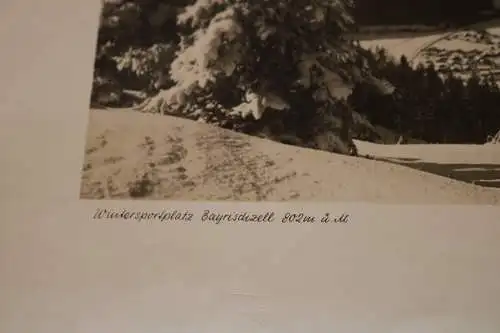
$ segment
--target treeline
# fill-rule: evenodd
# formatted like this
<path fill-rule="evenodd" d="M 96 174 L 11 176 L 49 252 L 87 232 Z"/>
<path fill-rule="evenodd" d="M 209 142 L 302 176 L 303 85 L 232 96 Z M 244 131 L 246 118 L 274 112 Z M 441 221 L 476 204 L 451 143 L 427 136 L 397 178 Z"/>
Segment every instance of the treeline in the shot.
<path fill-rule="evenodd" d="M 382 96 L 374 91 L 372 87 L 362 84 L 356 86 L 349 100 L 354 109 L 363 114 L 373 123 L 392 129 L 406 136 L 434 143 L 472 143 L 481 144 L 500 130 L 500 91 L 494 79 L 486 80 L 480 80 L 478 76 L 473 75 L 465 81 L 450 73 L 443 79 L 432 65 L 425 67 L 421 64 L 416 68 L 411 67 L 404 55 L 398 62 L 387 55 L 386 50 L 380 49 L 375 52 L 366 53 L 376 74 L 386 78 L 398 88 L 394 96 Z"/>
<path fill-rule="evenodd" d="M 461 25 L 462 24 L 469 24 L 481 19 L 483 11 L 493 10 L 493 0 L 487 0 L 464 1 L 452 0 L 355 0 L 356 6 L 354 15 L 358 24 L 363 25 L 424 24 L 436 24 L 445 23 Z"/>

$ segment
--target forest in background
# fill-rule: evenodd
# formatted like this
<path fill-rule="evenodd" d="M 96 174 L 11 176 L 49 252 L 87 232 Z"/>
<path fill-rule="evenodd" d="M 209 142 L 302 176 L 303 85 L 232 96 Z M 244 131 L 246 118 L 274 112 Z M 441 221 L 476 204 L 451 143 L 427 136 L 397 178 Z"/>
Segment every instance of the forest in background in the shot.
<path fill-rule="evenodd" d="M 485 12 L 493 10 L 493 0 L 487 0 L 463 1 L 453 0 L 357 0 L 353 14 L 356 20 L 359 25 L 408 25 L 417 24 L 436 25 L 445 24 L 458 26 L 466 24 L 470 24 L 481 20 L 485 18 Z M 499 14 L 491 13 L 492 17 Z"/>
<path fill-rule="evenodd" d="M 396 93 L 390 96 L 381 96 L 368 85 L 360 84 L 356 86 L 349 100 L 354 109 L 367 117 L 370 122 L 393 130 L 405 136 L 422 140 L 431 143 L 469 143 L 480 144 L 484 143 L 500 129 L 500 89 L 493 75 L 483 80 L 474 74 L 467 79 L 461 79 L 451 71 L 443 74 L 438 72 L 432 63 L 426 66 L 421 64 L 414 68 L 409 63 L 407 58 L 403 56 L 399 59 L 391 58 L 385 49 L 380 48 L 374 52 L 367 51 L 367 56 L 376 75 L 386 78 L 397 87 Z"/>

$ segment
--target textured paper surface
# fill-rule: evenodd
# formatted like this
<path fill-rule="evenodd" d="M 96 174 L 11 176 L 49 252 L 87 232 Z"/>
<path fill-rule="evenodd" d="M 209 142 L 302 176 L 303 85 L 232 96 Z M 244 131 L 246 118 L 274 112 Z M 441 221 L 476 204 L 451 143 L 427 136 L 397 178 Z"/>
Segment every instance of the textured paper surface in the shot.
<path fill-rule="evenodd" d="M 2 53 L 0 89 L 2 174 L 0 181 L 0 332 L 16 333 L 117 332 L 350 332 L 439 333 L 498 332 L 500 325 L 500 243 L 499 208 L 487 206 L 453 206 L 379 205 L 363 203 L 241 203 L 167 202 L 81 201 L 78 196 L 88 115 L 88 109 L 99 1 L 61 1 L 37 2 L 8 0 L 0 4 Z M 251 210 L 261 211 L 274 210 L 278 216 L 288 211 L 303 211 L 308 214 L 348 212 L 352 218 L 349 224 L 203 224 L 198 220 L 189 224 L 145 223 L 117 220 L 96 220 L 91 218 L 97 208 L 149 210 L 174 209 L 199 213 L 205 209 L 224 211 Z"/>

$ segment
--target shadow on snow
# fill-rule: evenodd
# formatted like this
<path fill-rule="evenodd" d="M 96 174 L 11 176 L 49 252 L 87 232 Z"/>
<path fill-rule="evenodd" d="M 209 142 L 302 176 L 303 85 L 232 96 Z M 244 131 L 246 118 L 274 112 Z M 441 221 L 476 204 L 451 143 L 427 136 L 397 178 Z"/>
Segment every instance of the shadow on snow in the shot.
<path fill-rule="evenodd" d="M 486 187 L 496 188 L 500 188 L 500 164 L 477 164 L 455 163 L 443 163 L 421 162 L 417 159 L 407 158 L 379 158 L 379 160 L 401 165 L 422 171 L 469 183 Z"/>

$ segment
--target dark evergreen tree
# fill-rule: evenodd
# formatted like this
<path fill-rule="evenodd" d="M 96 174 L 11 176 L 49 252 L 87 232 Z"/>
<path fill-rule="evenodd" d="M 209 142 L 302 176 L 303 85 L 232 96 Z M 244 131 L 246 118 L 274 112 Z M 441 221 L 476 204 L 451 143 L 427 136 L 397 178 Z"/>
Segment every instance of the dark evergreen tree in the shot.
<path fill-rule="evenodd" d="M 478 75 L 473 75 L 466 82 L 449 72 L 444 79 L 440 75 L 432 64 L 429 66 L 419 65 L 415 68 L 411 67 L 406 57 L 402 57 L 397 64 L 382 50 L 376 50 L 366 59 L 371 59 L 371 65 L 376 67 L 374 71 L 392 82 L 396 87 L 396 93 L 388 97 L 377 94 L 368 85 L 357 85 L 349 99 L 351 103 L 357 111 L 365 115 L 372 123 L 386 127 L 402 134 L 435 143 L 484 143 L 488 137 L 497 133 L 500 128 L 500 113 L 496 106 L 500 104 L 500 90 L 493 74 L 486 80 L 480 79 Z"/>

